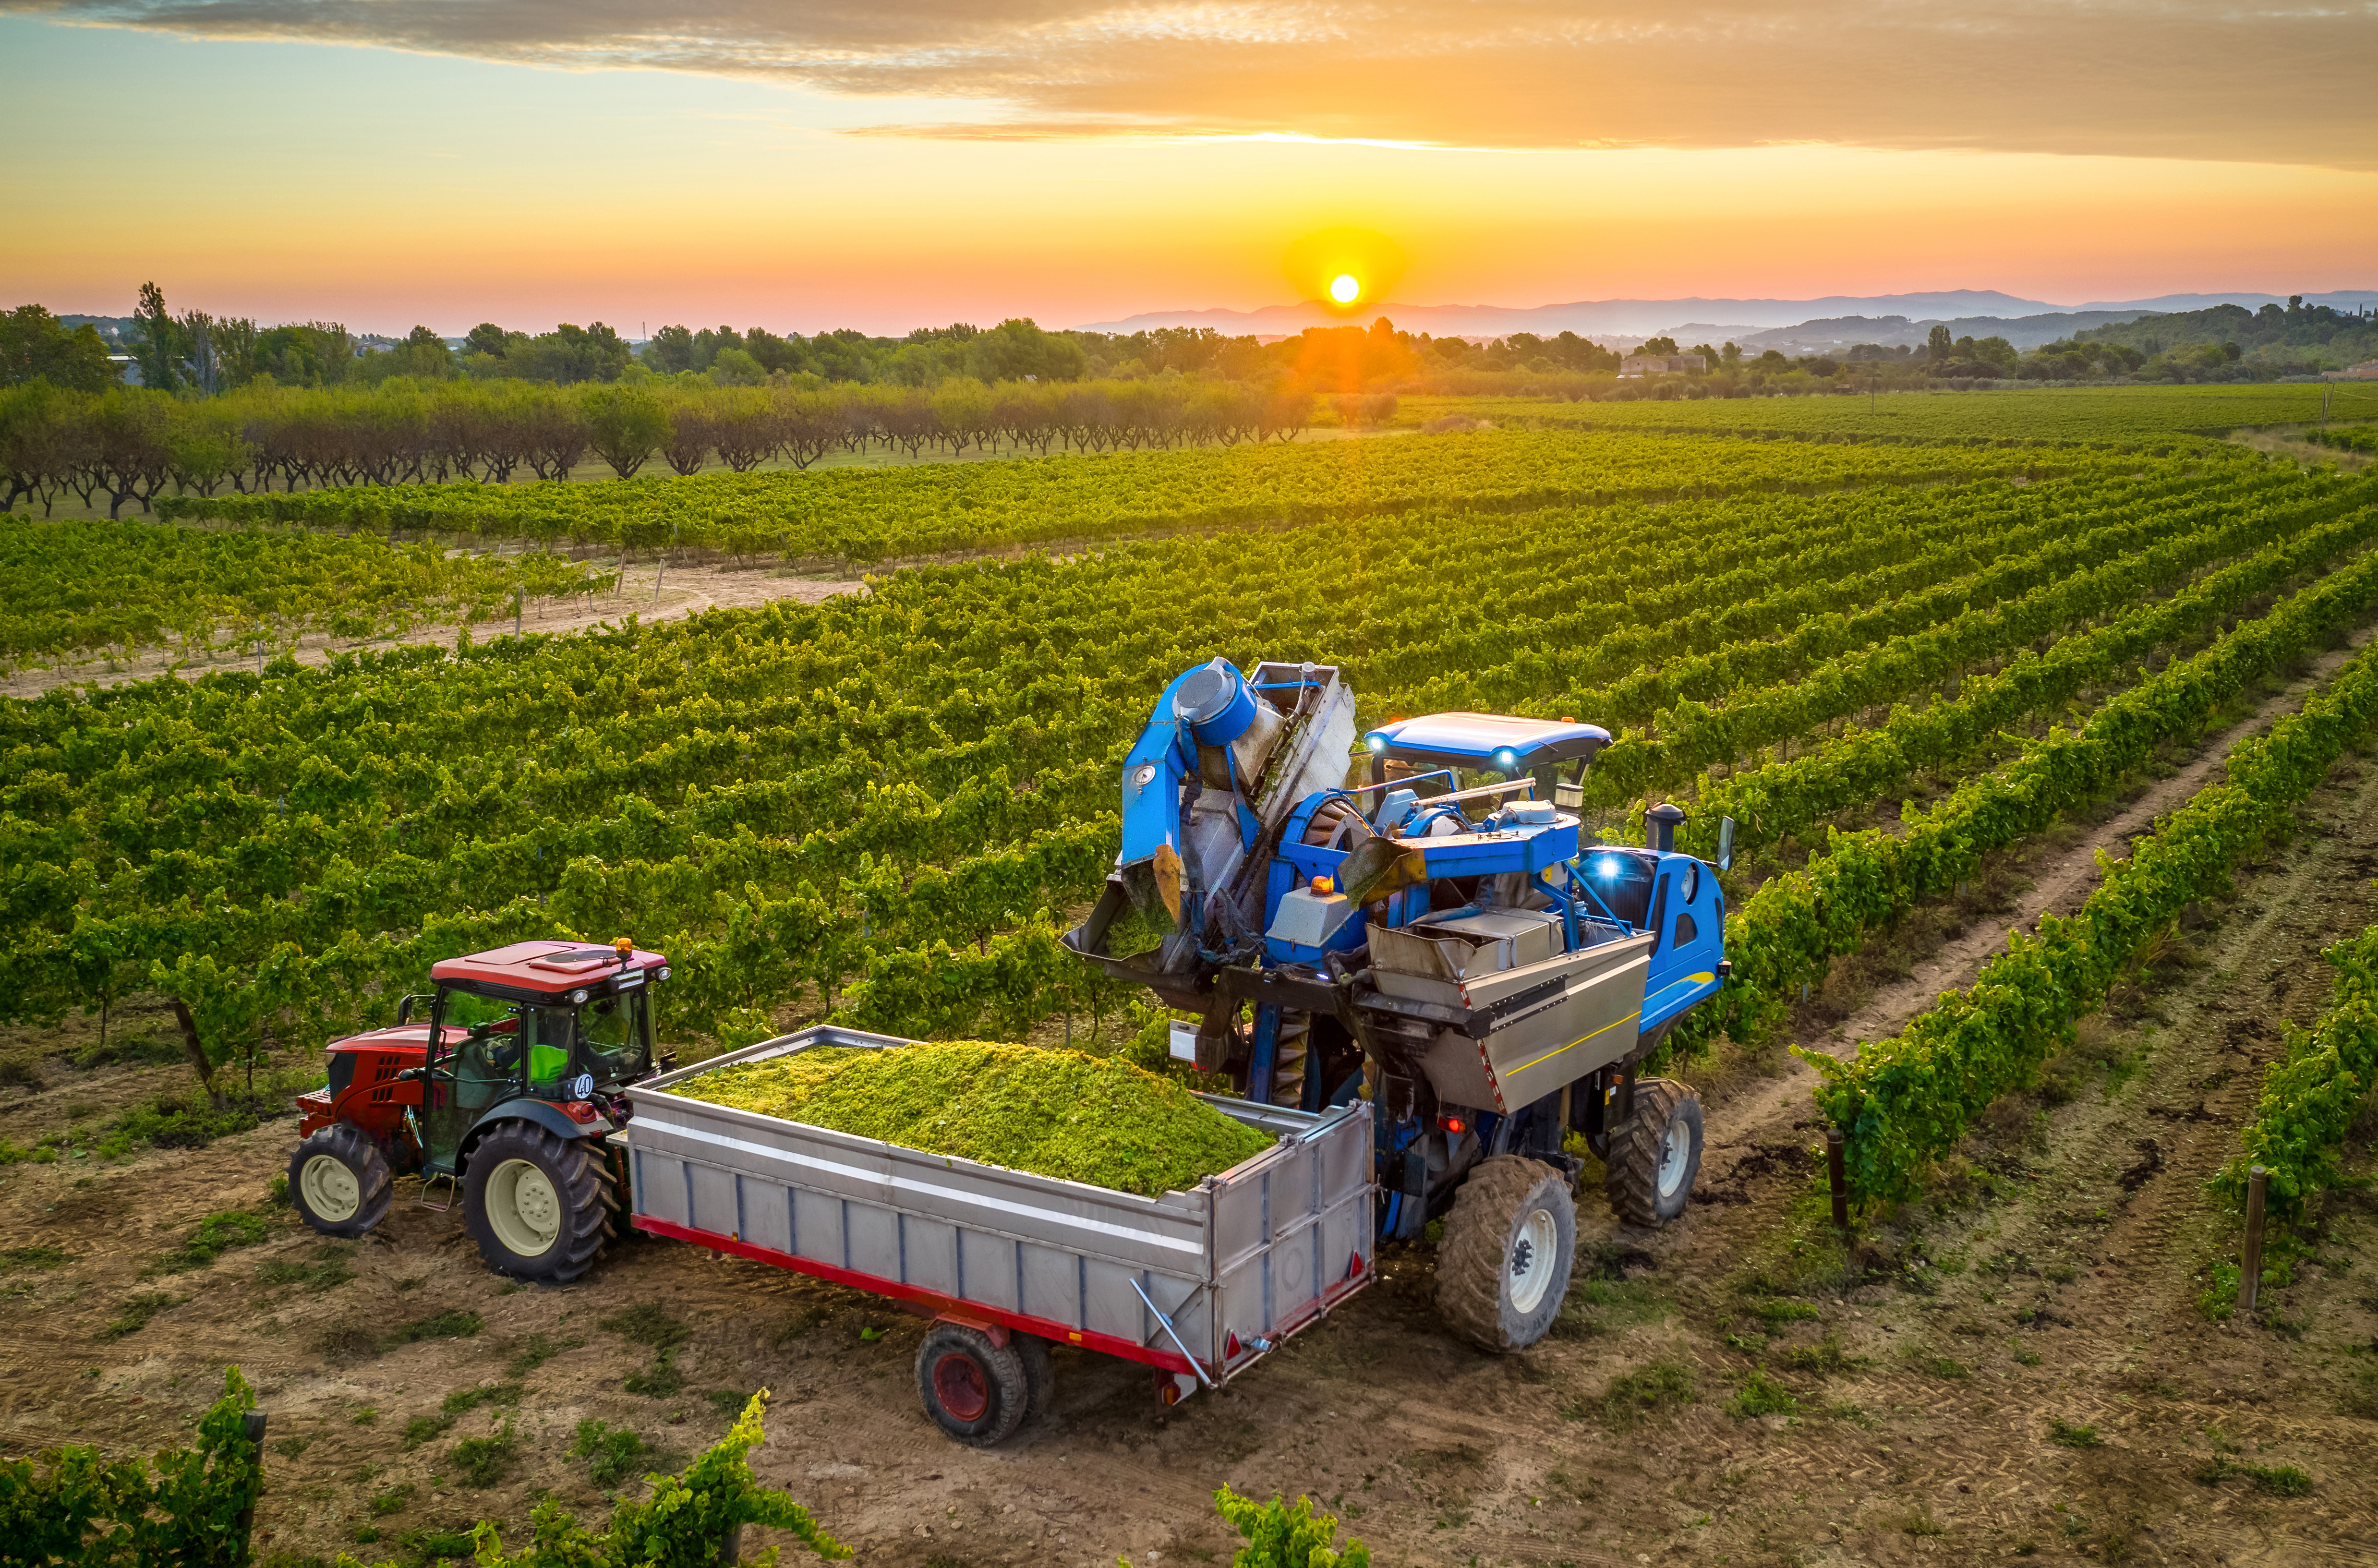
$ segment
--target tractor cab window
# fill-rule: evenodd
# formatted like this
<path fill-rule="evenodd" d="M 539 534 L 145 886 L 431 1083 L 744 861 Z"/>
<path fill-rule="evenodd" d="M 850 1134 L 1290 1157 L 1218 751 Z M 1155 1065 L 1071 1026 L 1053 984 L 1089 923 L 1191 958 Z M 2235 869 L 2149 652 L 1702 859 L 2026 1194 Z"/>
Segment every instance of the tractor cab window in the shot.
<path fill-rule="evenodd" d="M 439 1009 L 439 1059 L 450 1070 L 457 1100 L 479 1109 L 521 1090 L 524 1078 L 531 1093 L 540 1084 L 558 1083 L 569 1076 L 572 1030 L 571 1010 L 568 1007 L 522 1004 L 457 990 L 446 993 Z"/>
<path fill-rule="evenodd" d="M 556 1061 L 555 1047 L 558 1046 L 557 1072 L 568 1063 L 570 1010 L 526 1005 L 442 987 L 434 1012 L 436 1046 L 424 1106 L 426 1128 L 425 1152 L 435 1168 L 450 1169 L 462 1139 L 483 1113 L 523 1092 L 523 1078 Z"/>
<path fill-rule="evenodd" d="M 546 1098 L 560 1098 L 567 1082 L 574 1075 L 570 1064 L 572 1032 L 571 1010 L 566 1006 L 522 1006 L 517 1009 L 530 1095 Z"/>
<path fill-rule="evenodd" d="M 639 988 L 615 996 L 599 998 L 585 1004 L 580 1011 L 580 1059 L 583 1069 L 602 1083 L 622 1083 L 641 1076 L 651 1067 L 652 1028 L 649 992 Z"/>

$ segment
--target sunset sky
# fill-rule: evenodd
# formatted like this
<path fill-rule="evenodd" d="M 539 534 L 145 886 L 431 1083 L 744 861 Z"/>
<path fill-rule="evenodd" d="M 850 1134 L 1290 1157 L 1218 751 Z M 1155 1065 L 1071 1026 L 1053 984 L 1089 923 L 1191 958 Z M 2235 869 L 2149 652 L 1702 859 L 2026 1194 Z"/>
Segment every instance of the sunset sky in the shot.
<path fill-rule="evenodd" d="M 2109 0 L 2084 8 L 1985 0 L 1955 9 L 1858 0 L 1604 0 L 1600 4 L 1097 4 L 1090 0 L 0 0 L 0 189 L 10 221 L 0 257 L 0 304 L 124 315 L 150 278 L 176 307 L 386 330 L 603 319 L 631 333 L 665 321 L 882 331 L 1023 314 L 1057 327 L 1159 308 L 1267 305 L 1317 293 L 1311 234 L 1348 227 L 1387 236 L 1403 273 L 1373 293 L 1412 303 L 1530 304 L 1624 296 L 1811 295 L 1977 287 L 2065 303 L 2224 289 L 2308 293 L 2378 282 L 2378 10 L 2243 9 L 2203 0 Z"/>

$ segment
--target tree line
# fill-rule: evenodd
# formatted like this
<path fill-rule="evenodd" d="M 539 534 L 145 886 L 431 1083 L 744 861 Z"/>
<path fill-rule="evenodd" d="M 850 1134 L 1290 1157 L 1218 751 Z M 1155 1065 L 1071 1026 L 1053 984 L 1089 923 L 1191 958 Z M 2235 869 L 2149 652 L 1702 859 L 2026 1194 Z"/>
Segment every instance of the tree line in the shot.
<path fill-rule="evenodd" d="M 118 385 L 98 392 L 62 389 L 41 380 L 0 389 L 0 512 L 27 500 L 48 514 L 65 494 L 119 516 L 127 502 L 148 510 L 158 494 L 261 493 L 334 485 L 565 478 L 597 459 L 623 480 L 653 467 L 690 475 L 716 461 L 740 473 L 775 460 L 805 470 L 834 452 L 1027 456 L 1290 439 L 1312 424 L 1319 399 L 1302 382 L 1266 386 L 1169 376 L 1153 378 L 1044 383 L 953 379 L 927 389 L 882 384 L 775 385 L 392 382 L 377 389 L 258 387 L 208 399 Z M 1347 425 L 1384 423 L 1396 413 L 1394 396 L 1342 394 L 1337 416 Z"/>
<path fill-rule="evenodd" d="M 1303 380 L 1327 392 L 1359 391 L 1369 381 L 1456 372 L 1615 373 L 1619 355 L 1569 331 L 1548 337 L 1521 332 L 1486 341 L 1400 331 L 1383 317 L 1369 326 L 1318 328 L 1272 341 L 1201 328 L 1161 328 L 1126 334 L 1045 329 L 1025 317 L 986 328 L 961 323 L 883 338 L 844 328 L 806 337 L 755 328 L 663 326 L 639 348 L 602 321 L 533 335 L 484 321 L 455 342 L 421 325 L 400 339 L 354 332 L 336 321 L 259 326 L 254 319 L 170 309 L 160 286 L 149 282 L 114 343 L 88 323 L 72 329 L 37 304 L 0 316 L 0 386 L 40 378 L 70 389 L 97 390 L 118 377 L 107 361 L 118 350 L 137 366 L 140 384 L 163 391 L 214 395 L 251 387 L 260 377 L 278 386 L 375 386 L 391 379 L 522 380 L 558 385 L 695 377 L 718 385 L 760 385 L 779 377 L 931 387 L 953 378 L 1039 382 L 1141 378 L 1171 373 L 1232 381 Z"/>

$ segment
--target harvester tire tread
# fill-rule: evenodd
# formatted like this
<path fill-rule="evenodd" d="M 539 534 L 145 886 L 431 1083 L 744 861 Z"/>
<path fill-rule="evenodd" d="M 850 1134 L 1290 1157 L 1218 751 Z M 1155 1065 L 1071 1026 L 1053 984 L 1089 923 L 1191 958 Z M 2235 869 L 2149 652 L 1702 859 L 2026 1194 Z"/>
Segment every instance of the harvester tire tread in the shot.
<path fill-rule="evenodd" d="M 591 1268 L 613 1236 L 611 1182 L 598 1153 L 525 1120 L 503 1123 L 472 1149 L 463 1184 L 464 1223 L 488 1268 L 510 1278 L 557 1285 L 578 1278 Z M 506 1162 L 523 1160 L 542 1169 L 562 1207 L 561 1224 L 550 1247 L 541 1254 L 525 1257 L 505 1245 L 487 1216 L 487 1185 Z"/>
<path fill-rule="evenodd" d="M 301 1143 L 290 1163 L 287 1177 L 291 1202 L 299 1216 L 318 1234 L 346 1239 L 362 1237 L 383 1220 L 392 1203 L 392 1173 L 383 1152 L 372 1138 L 349 1122 L 337 1122 L 320 1129 Z M 327 1217 L 317 1210 L 306 1180 L 307 1167 L 318 1158 L 338 1160 L 352 1174 L 358 1200 L 353 1213 L 342 1217 Z"/>
<path fill-rule="evenodd" d="M 1698 1094 L 1669 1079 L 1639 1080 L 1633 1091 L 1633 1116 L 1611 1131 L 1605 1163 L 1605 1191 L 1615 1215 L 1624 1223 L 1648 1228 L 1664 1225 L 1681 1215 L 1688 1203 L 1702 1153 L 1702 1114 Z M 1668 1167 L 1671 1137 L 1687 1140 L 1678 1167 Z M 1670 1183 L 1663 1187 L 1663 1168 L 1667 1168 Z"/>
<path fill-rule="evenodd" d="M 1435 1259 L 1435 1300 L 1448 1330 L 1489 1353 L 1502 1354 L 1525 1348 L 1547 1333 L 1564 1300 L 1575 1255 L 1575 1206 L 1568 1179 L 1555 1166 L 1507 1155 L 1483 1161 L 1459 1184 Z M 1529 1218 L 1540 1212 L 1550 1217 L 1553 1255 L 1529 1261 L 1552 1272 L 1531 1301 L 1516 1300 L 1510 1286 L 1517 1248 L 1526 1234 Z"/>

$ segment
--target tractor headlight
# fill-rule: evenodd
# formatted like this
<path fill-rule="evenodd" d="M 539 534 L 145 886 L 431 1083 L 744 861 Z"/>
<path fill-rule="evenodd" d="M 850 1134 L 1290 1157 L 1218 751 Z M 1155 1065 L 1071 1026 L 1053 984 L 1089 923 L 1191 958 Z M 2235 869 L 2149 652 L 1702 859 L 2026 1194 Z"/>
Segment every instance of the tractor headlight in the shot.
<path fill-rule="evenodd" d="M 1369 737 L 1367 743 L 1370 749 L 1374 752 L 1384 752 L 1387 747 L 1387 740 L 1384 736 L 1374 736 Z"/>
<path fill-rule="evenodd" d="M 664 966 L 658 970 L 656 977 L 658 980 L 665 981 L 670 977 L 670 968 Z"/>
<path fill-rule="evenodd" d="M 569 999 L 574 1004 L 583 1004 L 588 999 L 589 993 L 583 988 L 571 991 Z"/>

